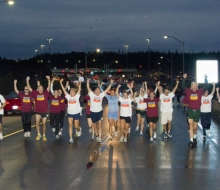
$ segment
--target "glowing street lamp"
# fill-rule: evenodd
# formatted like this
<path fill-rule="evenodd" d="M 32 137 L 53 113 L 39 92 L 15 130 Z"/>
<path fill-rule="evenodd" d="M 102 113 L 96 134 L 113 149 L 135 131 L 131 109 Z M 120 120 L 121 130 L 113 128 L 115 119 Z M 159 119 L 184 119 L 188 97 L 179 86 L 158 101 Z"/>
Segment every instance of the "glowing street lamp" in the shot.
<path fill-rule="evenodd" d="M 87 60 L 88 56 L 92 54 L 92 52 L 89 52 L 85 54 L 85 67 L 86 77 L 87 79 Z M 95 53 L 96 51 L 98 54 L 101 50 L 100 49 L 96 49 Z"/>
<path fill-rule="evenodd" d="M 9 5 L 13 5 L 14 3 L 14 1 L 10 0 L 6 1 L 0 1 L 0 3 L 8 3 Z"/>
<path fill-rule="evenodd" d="M 148 74 L 149 76 L 150 68 L 150 44 L 151 38 L 147 38 L 146 40 L 148 44 Z"/>
<path fill-rule="evenodd" d="M 174 39 L 179 43 L 182 45 L 183 61 L 183 73 L 183 75 L 185 70 L 184 69 L 185 66 L 184 65 L 185 65 L 184 60 L 184 52 L 185 54 L 184 46 L 184 42 L 180 40 L 173 36 L 164 36 L 165 40 L 166 39 L 170 37 Z"/>
<path fill-rule="evenodd" d="M 126 49 L 126 68 L 128 68 L 128 49 L 129 45 L 127 44 L 124 45 L 124 46 Z"/>

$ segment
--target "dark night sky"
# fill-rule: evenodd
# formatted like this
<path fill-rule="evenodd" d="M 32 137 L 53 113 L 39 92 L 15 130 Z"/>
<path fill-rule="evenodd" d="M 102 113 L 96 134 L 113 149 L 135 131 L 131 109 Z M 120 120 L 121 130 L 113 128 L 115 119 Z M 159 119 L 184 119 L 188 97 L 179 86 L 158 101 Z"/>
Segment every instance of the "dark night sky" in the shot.
<path fill-rule="evenodd" d="M 28 58 L 32 57 L 36 54 L 34 50 L 37 49 L 41 52 L 40 44 L 45 44 L 44 51 L 48 52 L 48 41 L 46 40 L 49 36 L 54 39 L 51 42 L 51 52 L 54 53 L 58 52 L 62 53 L 74 51 L 91 51 L 99 48 L 103 51 L 117 51 L 120 49 L 125 51 L 124 44 L 129 44 L 129 51 L 147 51 L 147 45 L 146 38 L 151 38 L 150 47 L 152 50 L 165 51 L 181 51 L 181 45 L 171 38 L 167 39 L 162 38 L 165 35 L 173 36 L 185 42 L 185 52 L 215 51 L 219 50 L 220 38 L 220 14 L 219 12 L 220 0 L 178 0 L 180 1 L 172 0 L 158 0 L 154 1 L 146 0 L 66 0 L 16 0 L 15 4 L 11 7 L 5 3 L 0 3 L 0 56 L 10 58 Z"/>

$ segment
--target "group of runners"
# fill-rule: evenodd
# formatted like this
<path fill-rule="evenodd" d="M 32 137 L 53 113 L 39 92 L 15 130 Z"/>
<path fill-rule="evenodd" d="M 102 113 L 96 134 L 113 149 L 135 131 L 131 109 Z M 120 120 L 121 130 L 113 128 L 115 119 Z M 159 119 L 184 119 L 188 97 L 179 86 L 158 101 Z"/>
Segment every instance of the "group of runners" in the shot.
<path fill-rule="evenodd" d="M 156 84 L 156 88 L 152 89 L 145 81 L 138 92 L 134 92 L 134 82 L 127 83 L 127 89 L 120 91 L 121 84 L 116 85 L 112 79 L 107 87 L 104 91 L 99 81 L 95 88 L 90 88 L 90 79 L 86 80 L 87 94 L 82 100 L 81 89 L 81 81 L 75 82 L 75 88 L 70 88 L 68 80 L 63 86 L 63 79 L 60 80 L 60 88 L 54 90 L 53 85 L 55 78 L 50 79 L 47 75 L 48 85 L 46 89 L 38 81 L 36 90 L 32 89 L 29 82 L 30 78 L 26 78 L 27 85 L 24 88 L 24 92 L 17 90 L 17 80 L 14 80 L 14 90 L 21 99 L 21 115 L 24 132 L 24 137 L 31 137 L 31 118 L 33 114 L 33 104 L 36 120 L 36 128 L 37 132 L 36 141 L 40 140 L 47 141 L 46 132 L 46 125 L 48 114 L 50 118 L 50 123 L 52 130 L 55 134 L 55 138 L 59 139 L 62 134 L 65 116 L 66 112 L 69 126 L 69 144 L 74 142 L 73 134 L 75 130 L 75 136 L 77 138 L 83 134 L 80 125 L 80 119 L 82 115 L 83 102 L 86 101 L 86 116 L 88 123 L 89 131 L 93 139 L 101 144 L 102 128 L 101 123 L 103 112 L 103 107 L 102 103 L 104 96 L 108 102 L 109 139 L 111 140 L 120 134 L 120 142 L 127 142 L 127 137 L 130 132 L 131 125 L 133 104 L 136 104 L 136 111 L 137 121 L 135 131 L 139 131 L 142 137 L 145 123 L 148 122 L 151 144 L 157 136 L 157 125 L 159 118 L 159 112 L 161 112 L 160 117 L 161 124 L 164 130 L 164 139 L 171 138 L 171 125 L 173 110 L 173 99 L 179 84 L 178 79 L 175 86 L 171 91 L 166 87 L 162 88 L 159 80 Z M 207 87 L 198 89 L 198 84 L 192 81 L 190 89 L 185 87 L 185 80 L 188 75 L 184 73 L 181 87 L 185 95 L 183 101 L 183 105 L 188 107 L 188 117 L 190 139 L 189 146 L 194 147 L 196 143 L 197 126 L 200 118 L 203 129 L 204 139 L 206 136 L 206 131 L 210 129 L 211 121 L 211 100 L 215 91 L 215 85 L 213 82 L 213 89 L 209 95 Z M 3 140 L 2 127 L 2 121 L 3 109 L 6 104 L 5 99 L 0 94 L 0 140 Z M 219 88 L 216 88 L 218 101 L 220 101 L 219 92 Z M 40 129 L 40 123 L 42 120 L 42 133 Z M 156 96 L 158 90 L 160 96 Z M 65 102 L 67 100 L 67 111 Z M 49 109 L 47 107 L 50 102 Z M 73 130 L 73 125 L 76 129 Z"/>

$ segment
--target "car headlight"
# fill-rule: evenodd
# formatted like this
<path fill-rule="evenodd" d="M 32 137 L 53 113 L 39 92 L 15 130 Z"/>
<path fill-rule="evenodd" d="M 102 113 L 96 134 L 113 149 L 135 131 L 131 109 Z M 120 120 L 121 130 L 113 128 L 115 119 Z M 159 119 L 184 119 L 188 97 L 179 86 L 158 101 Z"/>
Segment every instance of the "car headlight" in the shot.
<path fill-rule="evenodd" d="M 12 106 L 12 109 L 18 109 L 18 106 Z"/>

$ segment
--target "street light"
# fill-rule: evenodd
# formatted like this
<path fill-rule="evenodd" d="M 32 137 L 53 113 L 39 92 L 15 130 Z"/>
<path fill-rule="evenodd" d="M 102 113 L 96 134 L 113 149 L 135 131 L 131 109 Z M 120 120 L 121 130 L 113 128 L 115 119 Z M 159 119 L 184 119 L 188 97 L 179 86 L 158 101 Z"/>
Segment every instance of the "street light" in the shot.
<path fill-rule="evenodd" d="M 87 60 L 88 56 L 92 54 L 94 52 L 87 52 L 89 53 L 85 53 L 85 67 L 86 77 L 87 79 Z M 96 49 L 95 53 L 96 52 L 99 53 L 100 51 L 100 49 Z"/>
<path fill-rule="evenodd" d="M 106 76 L 107 78 L 109 67 L 110 65 L 114 63 L 118 63 L 117 59 L 116 61 L 111 62 L 108 64 L 104 64 L 106 71 Z"/>
<path fill-rule="evenodd" d="M 150 67 L 150 48 L 149 47 L 151 38 L 148 38 L 146 39 L 148 43 L 148 75 L 149 77 Z"/>
<path fill-rule="evenodd" d="M 45 45 L 40 45 L 41 49 L 41 54 L 42 52 L 41 56 L 42 62 L 43 60 L 43 49 Z"/>
<path fill-rule="evenodd" d="M 184 42 L 180 40 L 173 36 L 164 36 L 165 40 L 166 39 L 170 37 L 174 39 L 179 43 L 182 45 L 183 61 L 183 73 L 183 75 L 185 70 L 184 69 L 185 66 L 184 65 L 185 65 L 184 62 L 184 55 L 185 51 L 184 46 Z"/>
<path fill-rule="evenodd" d="M 36 54 L 37 56 L 38 54 L 38 50 L 35 50 Z"/>
<path fill-rule="evenodd" d="M 165 66 L 166 68 L 166 86 L 167 84 L 167 65 L 164 64 L 159 62 L 158 65 L 160 65 L 160 64 Z"/>
<path fill-rule="evenodd" d="M 13 5 L 14 3 L 14 1 L 10 0 L 6 1 L 0 1 L 0 3 L 8 3 L 9 5 Z"/>
<path fill-rule="evenodd" d="M 124 45 L 124 46 L 126 49 L 126 70 L 128 67 L 128 49 L 129 45 L 127 44 Z"/>
<path fill-rule="evenodd" d="M 172 69 L 173 61 L 173 53 L 172 55 L 172 59 L 170 60 L 169 58 L 165 57 L 159 57 L 162 59 L 166 59 L 170 62 L 171 66 L 171 88 L 172 86 L 173 73 Z"/>
<path fill-rule="evenodd" d="M 49 55 L 51 53 L 50 50 L 50 43 L 53 39 L 49 37 L 48 39 L 47 37 L 47 39 L 49 43 Z"/>

